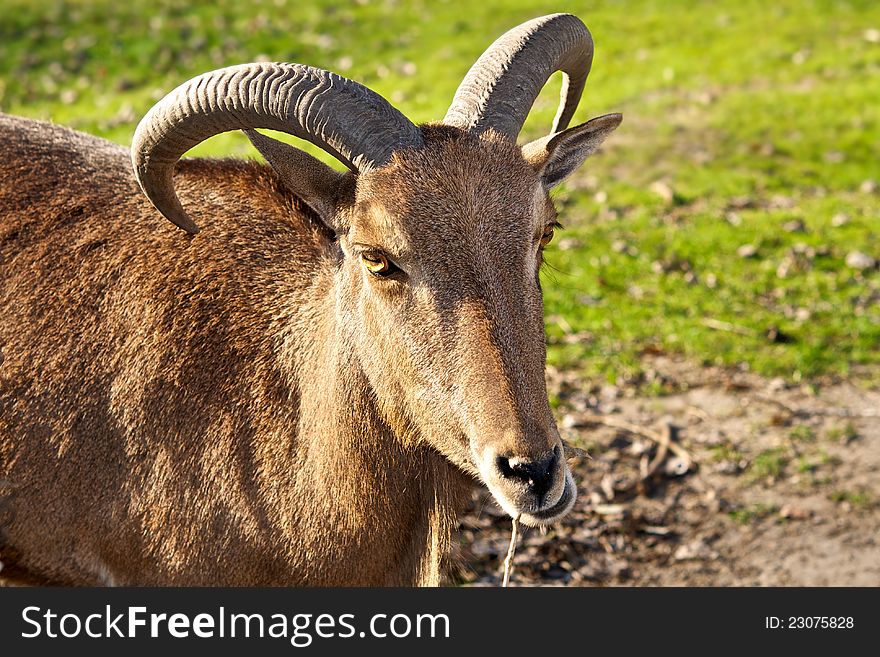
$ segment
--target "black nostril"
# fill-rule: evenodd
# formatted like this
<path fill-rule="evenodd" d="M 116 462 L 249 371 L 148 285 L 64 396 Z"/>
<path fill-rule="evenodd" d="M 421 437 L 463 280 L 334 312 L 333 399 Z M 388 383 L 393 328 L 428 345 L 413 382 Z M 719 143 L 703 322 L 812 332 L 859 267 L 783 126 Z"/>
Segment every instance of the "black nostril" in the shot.
<path fill-rule="evenodd" d="M 552 453 L 544 459 L 531 461 L 514 457 L 503 457 L 499 456 L 496 460 L 496 467 L 503 478 L 527 485 L 531 493 L 535 495 L 541 501 L 553 485 L 558 458 L 558 450 L 554 449 Z"/>

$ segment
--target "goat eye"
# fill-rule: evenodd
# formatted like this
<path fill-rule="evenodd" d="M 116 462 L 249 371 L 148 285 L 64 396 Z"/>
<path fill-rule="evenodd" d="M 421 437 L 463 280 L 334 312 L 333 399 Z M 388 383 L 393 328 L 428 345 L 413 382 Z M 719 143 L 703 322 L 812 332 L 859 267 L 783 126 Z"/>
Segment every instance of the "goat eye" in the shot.
<path fill-rule="evenodd" d="M 386 256 L 380 253 L 372 252 L 363 252 L 360 257 L 366 269 L 372 274 L 380 277 L 389 275 L 397 268 L 390 262 Z"/>
<path fill-rule="evenodd" d="M 554 226 L 548 226 L 544 231 L 541 237 L 540 242 L 541 247 L 545 246 L 553 239 L 554 233 Z"/>

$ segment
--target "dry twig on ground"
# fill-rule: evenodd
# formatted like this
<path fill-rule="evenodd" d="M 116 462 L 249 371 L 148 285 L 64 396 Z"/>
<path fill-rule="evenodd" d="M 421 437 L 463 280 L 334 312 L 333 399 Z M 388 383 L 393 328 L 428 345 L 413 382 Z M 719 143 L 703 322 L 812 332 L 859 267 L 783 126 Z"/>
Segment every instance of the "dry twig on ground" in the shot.
<path fill-rule="evenodd" d="M 673 441 L 675 427 L 669 423 L 665 423 L 663 432 L 659 433 L 651 429 L 639 426 L 614 417 L 589 414 L 578 416 L 575 427 L 590 425 L 601 425 L 622 430 L 651 440 L 658 445 L 658 453 L 660 447 L 670 451 L 680 458 L 686 464 L 688 469 L 697 462 L 687 450 Z"/>

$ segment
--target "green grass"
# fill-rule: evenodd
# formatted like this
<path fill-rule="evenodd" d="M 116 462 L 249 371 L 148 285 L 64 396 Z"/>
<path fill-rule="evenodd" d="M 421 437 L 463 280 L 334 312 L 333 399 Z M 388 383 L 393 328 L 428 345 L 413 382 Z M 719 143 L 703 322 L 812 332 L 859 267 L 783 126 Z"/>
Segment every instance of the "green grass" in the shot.
<path fill-rule="evenodd" d="M 848 421 L 841 426 L 836 426 L 829 429 L 826 434 L 828 439 L 845 445 L 859 438 L 859 435 L 857 430 L 851 421 Z"/>
<path fill-rule="evenodd" d="M 870 508 L 874 505 L 874 500 L 869 492 L 862 490 L 836 490 L 829 495 L 830 500 L 837 503 L 847 503 L 853 508 L 861 510 L 866 510 Z"/>
<path fill-rule="evenodd" d="M 780 477 L 789 461 L 786 448 L 779 447 L 765 450 L 756 455 L 749 468 L 749 475 L 756 480 L 772 479 L 776 479 Z"/>
<path fill-rule="evenodd" d="M 789 437 L 792 441 L 801 442 L 814 442 L 816 438 L 814 431 L 809 426 L 800 424 L 793 427 L 789 432 Z"/>
<path fill-rule="evenodd" d="M 779 507 L 773 504 L 763 503 L 758 503 L 730 511 L 728 514 L 731 519 L 739 524 L 747 525 L 755 521 L 760 520 L 775 515 L 779 511 Z"/>
<path fill-rule="evenodd" d="M 710 458 L 713 463 L 720 463 L 726 461 L 737 463 L 743 459 L 743 454 L 731 445 L 727 444 L 713 446 L 710 450 Z"/>
<path fill-rule="evenodd" d="M 800 473 L 805 474 L 814 473 L 824 466 L 833 466 L 841 464 L 841 459 L 821 450 L 817 452 L 802 456 L 796 461 L 796 470 Z"/>
<path fill-rule="evenodd" d="M 544 285 L 548 317 L 563 316 L 566 324 L 548 320 L 549 362 L 613 381 L 638 380 L 645 351 L 682 354 L 702 362 L 743 367 L 796 381 L 824 374 L 847 376 L 857 365 L 877 380 L 880 361 L 880 278 L 877 267 L 862 272 L 845 265 L 848 253 L 858 250 L 880 259 L 880 194 L 862 183 L 880 179 L 880 46 L 868 30 L 880 30 L 880 3 L 869 0 L 851 2 L 726 0 L 711 3 L 598 1 L 577 5 L 521 0 L 471 2 L 350 2 L 271 0 L 256 2 L 163 0 L 155 2 L 5 0 L 0 8 L 0 110 L 49 119 L 127 144 L 137 121 L 157 99 L 188 78 L 214 68 L 259 59 L 302 62 L 334 70 L 373 87 L 418 122 L 441 119 L 461 77 L 481 51 L 500 33 L 525 19 L 563 9 L 577 12 L 590 26 L 597 45 L 594 67 L 577 120 L 612 111 L 623 111 L 626 121 L 605 148 L 556 194 L 566 229 L 548 251 Z M 538 100 L 522 139 L 538 137 L 550 124 L 560 83 L 554 79 Z M 243 136 L 232 134 L 215 138 L 195 149 L 199 155 L 253 154 Z M 737 255 L 742 245 L 754 246 L 755 257 Z M 583 340 L 562 340 L 568 331 L 591 337 Z"/>

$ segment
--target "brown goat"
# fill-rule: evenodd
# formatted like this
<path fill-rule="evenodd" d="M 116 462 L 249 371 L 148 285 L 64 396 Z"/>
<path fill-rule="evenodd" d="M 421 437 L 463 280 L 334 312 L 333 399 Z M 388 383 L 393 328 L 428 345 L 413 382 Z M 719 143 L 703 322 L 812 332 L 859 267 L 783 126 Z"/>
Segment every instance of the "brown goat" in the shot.
<path fill-rule="evenodd" d="M 0 523 L 1 577 L 20 582 L 68 585 L 437 585 L 455 520 L 475 477 L 487 485 L 505 511 L 529 524 L 551 523 L 571 509 L 576 493 L 547 400 L 542 300 L 537 270 L 557 219 L 547 192 L 580 164 L 621 121 L 614 114 L 565 130 L 583 89 L 593 52 L 589 34 L 578 18 L 555 14 L 522 25 L 495 42 L 465 78 L 443 123 L 415 127 L 382 99 L 352 81 L 300 65 L 263 64 L 219 70 L 185 84 L 148 113 L 133 140 L 134 177 L 126 150 L 111 143 L 44 123 L 0 115 Z M 543 82 L 557 69 L 569 76 L 552 135 L 520 148 L 515 139 Z M 244 129 L 272 166 L 231 160 L 177 160 L 194 142 L 231 129 Z M 282 129 L 320 145 L 352 169 L 340 174 L 298 150 L 255 132 L 254 128 Z"/>

